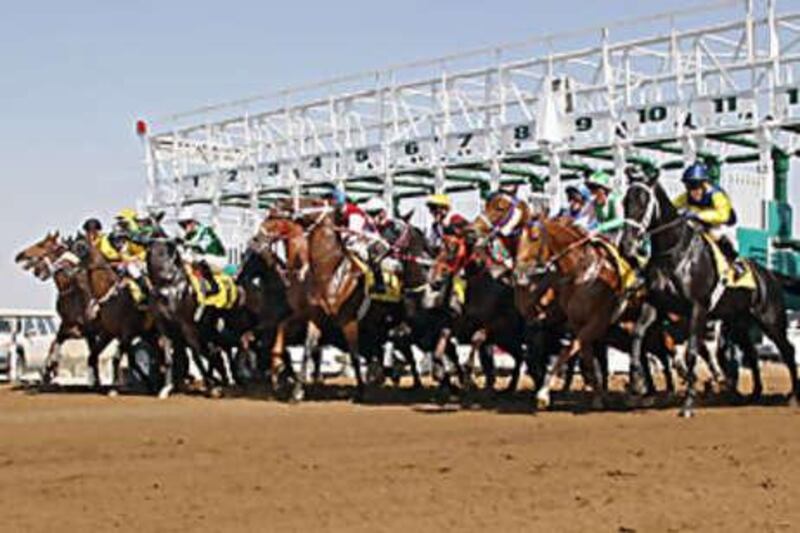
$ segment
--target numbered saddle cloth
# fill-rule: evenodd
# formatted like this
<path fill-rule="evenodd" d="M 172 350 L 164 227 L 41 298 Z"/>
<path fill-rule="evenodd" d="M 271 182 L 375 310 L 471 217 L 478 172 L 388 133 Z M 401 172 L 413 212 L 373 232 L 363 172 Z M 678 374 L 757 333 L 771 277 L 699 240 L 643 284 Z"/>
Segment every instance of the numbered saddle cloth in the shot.
<path fill-rule="evenodd" d="M 597 238 L 592 241 L 595 245 L 602 247 L 608 254 L 615 266 L 621 282 L 620 292 L 624 292 L 633 287 L 636 283 L 636 275 L 635 271 L 628 261 L 621 255 L 618 249 L 613 243 L 601 238 Z"/>
<path fill-rule="evenodd" d="M 402 283 L 399 277 L 392 271 L 382 270 L 385 291 L 381 292 L 374 291 L 375 285 L 375 276 L 370 267 L 354 254 L 350 254 L 353 260 L 365 276 L 367 290 L 372 300 L 393 303 L 402 302 L 403 292 Z"/>
<path fill-rule="evenodd" d="M 231 309 L 235 307 L 238 301 L 238 289 L 233 278 L 226 274 L 222 273 L 214 273 L 214 278 L 219 288 L 216 293 L 209 294 L 210 290 L 206 287 L 207 282 L 200 272 L 198 272 L 193 269 L 189 269 L 189 279 L 191 283 L 199 305 L 205 307 L 212 307 L 225 310 Z"/>
<path fill-rule="evenodd" d="M 125 277 L 123 280 L 123 285 L 129 292 L 132 298 L 137 305 L 143 303 L 145 299 L 145 294 L 141 287 L 137 281 L 130 277 Z"/>
<path fill-rule="evenodd" d="M 746 271 L 741 275 L 737 276 L 733 267 L 711 235 L 703 232 L 703 236 L 712 251 L 717 274 L 722 281 L 726 288 L 733 288 L 755 290 L 756 284 L 751 265 L 746 261 L 740 261 Z"/>

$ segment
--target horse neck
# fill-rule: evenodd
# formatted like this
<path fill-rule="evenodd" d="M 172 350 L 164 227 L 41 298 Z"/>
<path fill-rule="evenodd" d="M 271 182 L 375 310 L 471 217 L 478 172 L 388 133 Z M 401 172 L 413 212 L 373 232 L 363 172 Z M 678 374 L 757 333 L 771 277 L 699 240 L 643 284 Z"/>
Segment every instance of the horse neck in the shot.
<path fill-rule="evenodd" d="M 320 274 L 326 272 L 332 273 L 346 256 L 344 248 L 331 217 L 327 216 L 316 228 L 314 228 L 308 236 L 308 254 L 312 270 Z"/>
<path fill-rule="evenodd" d="M 579 252 L 578 242 L 587 239 L 587 235 L 577 228 L 570 225 L 565 225 L 556 221 L 546 221 L 544 225 L 546 229 L 545 241 L 542 245 L 547 247 L 553 256 L 560 256 L 557 262 L 561 270 L 566 273 L 573 271 L 578 265 L 577 253 Z"/>
<path fill-rule="evenodd" d="M 684 233 L 687 228 L 686 222 L 675 222 L 680 216 L 665 191 L 660 184 L 656 184 L 653 190 L 659 211 L 651 225 L 651 230 L 664 227 L 664 231 L 658 231 L 652 234 L 651 239 L 653 250 L 656 255 L 667 250 L 671 250 L 675 248 L 683 237 Z"/>
<path fill-rule="evenodd" d="M 95 297 L 99 297 L 104 295 L 118 282 L 118 277 L 114 270 L 102 256 L 99 251 L 90 245 L 88 259 L 86 267 L 90 289 Z"/>

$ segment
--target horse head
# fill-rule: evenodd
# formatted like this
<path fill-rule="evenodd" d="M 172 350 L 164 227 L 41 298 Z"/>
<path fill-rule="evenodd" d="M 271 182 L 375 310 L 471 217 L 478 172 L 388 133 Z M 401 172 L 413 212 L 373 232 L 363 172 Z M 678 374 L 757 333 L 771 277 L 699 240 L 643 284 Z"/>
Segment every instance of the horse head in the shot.
<path fill-rule="evenodd" d="M 483 233 L 495 233 L 505 237 L 511 237 L 517 235 L 531 219 L 531 210 L 526 202 L 503 190 L 491 194 L 485 203 L 483 215 L 475 221 L 476 228 Z"/>
<path fill-rule="evenodd" d="M 154 285 L 167 285 L 176 282 L 184 272 L 183 262 L 180 256 L 177 242 L 170 239 L 152 239 L 148 246 L 146 258 L 148 274 Z"/>
<path fill-rule="evenodd" d="M 637 249 L 646 235 L 667 221 L 674 219 L 677 215 L 671 202 L 658 181 L 658 174 L 647 175 L 637 172 L 634 165 L 625 170 L 628 177 L 628 186 L 623 201 L 625 222 L 620 241 L 620 251 L 624 257 L 635 257 Z"/>
<path fill-rule="evenodd" d="M 52 233 L 48 233 L 44 238 L 18 253 L 15 258 L 15 263 L 20 264 L 24 271 L 30 271 L 38 278 L 42 280 L 48 279 L 51 274 L 51 270 L 50 266 L 63 252 L 65 248 L 60 240 L 60 233 L 57 231 Z"/>

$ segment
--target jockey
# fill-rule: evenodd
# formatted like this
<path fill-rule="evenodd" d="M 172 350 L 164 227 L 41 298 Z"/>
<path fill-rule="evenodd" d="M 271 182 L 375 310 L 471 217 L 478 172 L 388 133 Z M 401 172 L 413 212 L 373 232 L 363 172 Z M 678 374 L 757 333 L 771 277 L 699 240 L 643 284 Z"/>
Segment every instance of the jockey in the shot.
<path fill-rule="evenodd" d="M 375 279 L 375 291 L 379 293 L 385 292 L 385 281 L 383 277 L 383 267 L 388 265 L 384 265 L 384 260 L 387 259 L 387 253 L 390 252 L 388 243 L 385 239 L 387 234 L 394 231 L 394 222 L 389 215 L 389 210 L 384 200 L 378 197 L 372 197 L 364 206 L 364 211 L 371 221 L 367 226 L 371 228 L 375 236 L 375 240 L 369 244 L 370 265 Z"/>
<path fill-rule="evenodd" d="M 464 228 L 468 223 L 466 219 L 460 215 L 451 211 L 452 205 L 450 198 L 445 194 L 434 194 L 428 197 L 426 204 L 433 219 L 427 235 L 428 240 L 432 247 L 436 249 L 440 248 L 444 240 L 445 235 L 460 235 Z"/>
<path fill-rule="evenodd" d="M 374 228 L 366 213 L 354 202 L 350 200 L 342 189 L 336 188 L 331 192 L 330 197 L 337 210 L 337 224 L 344 229 L 343 240 L 346 249 L 355 254 L 367 264 L 369 257 L 368 250 L 370 242 L 368 237 L 375 234 Z"/>
<path fill-rule="evenodd" d="M 220 239 L 211 227 L 200 223 L 189 210 L 185 210 L 180 215 L 178 223 L 184 233 L 184 244 L 186 248 L 189 262 L 196 265 L 207 282 L 209 290 L 205 296 L 211 296 L 219 292 L 220 288 L 215 278 L 215 274 L 223 271 L 227 265 L 225 248 Z"/>
<path fill-rule="evenodd" d="M 592 198 L 590 211 L 596 221 L 595 231 L 609 240 L 615 242 L 620 231 L 624 224 L 624 213 L 621 203 L 622 197 L 613 189 L 611 176 L 603 171 L 597 171 L 590 175 L 585 184 L 590 192 Z"/>
<path fill-rule="evenodd" d="M 594 225 L 594 221 L 592 217 L 590 200 L 591 195 L 588 189 L 584 185 L 579 186 L 571 185 L 566 188 L 567 206 L 560 211 L 557 216 L 571 218 L 574 224 L 585 229 L 591 229 Z"/>
<path fill-rule="evenodd" d="M 736 215 L 728 195 L 718 186 L 712 183 L 707 166 L 700 162 L 696 162 L 685 169 L 682 179 L 687 191 L 678 196 L 673 203 L 686 217 L 700 222 L 705 228 L 709 234 L 717 243 L 720 249 L 732 265 L 737 276 L 743 274 L 743 269 L 737 260 L 738 255 L 735 248 L 733 230 L 736 220 Z"/>
<path fill-rule="evenodd" d="M 103 233 L 102 223 L 97 218 L 90 218 L 85 221 L 82 228 L 89 243 L 98 250 L 103 257 L 110 263 L 115 264 L 119 263 L 122 259 L 120 253 L 112 244 L 108 234 Z"/>

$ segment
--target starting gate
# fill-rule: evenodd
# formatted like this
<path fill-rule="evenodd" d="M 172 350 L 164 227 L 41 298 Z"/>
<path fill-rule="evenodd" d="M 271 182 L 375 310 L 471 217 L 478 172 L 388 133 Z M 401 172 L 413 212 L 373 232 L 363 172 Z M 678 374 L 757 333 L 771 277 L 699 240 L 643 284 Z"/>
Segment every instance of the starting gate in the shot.
<path fill-rule="evenodd" d="M 435 191 L 476 196 L 506 185 L 520 185 L 530 194 L 558 206 L 564 184 L 598 168 L 608 170 L 622 187 L 623 166 L 641 156 L 659 162 L 669 188 L 687 162 L 701 158 L 709 164 L 732 194 L 744 227 L 739 236 L 744 248 L 772 263 L 781 248 L 780 268 L 791 271 L 795 265 L 787 187 L 790 157 L 800 154 L 800 12 L 780 12 L 774 0 L 727 0 L 704 6 L 560 35 L 549 35 L 524 41 L 365 73 L 137 123 L 144 144 L 147 174 L 146 207 L 173 215 L 183 206 L 195 206 L 214 223 L 228 228 L 234 243 L 251 233 L 261 210 L 277 198 L 319 194 L 335 186 L 344 188 L 357 202 L 378 194 L 394 205 Z"/>

